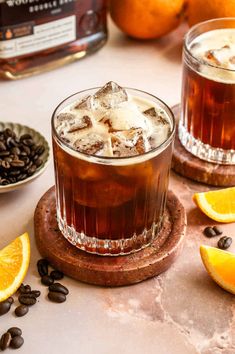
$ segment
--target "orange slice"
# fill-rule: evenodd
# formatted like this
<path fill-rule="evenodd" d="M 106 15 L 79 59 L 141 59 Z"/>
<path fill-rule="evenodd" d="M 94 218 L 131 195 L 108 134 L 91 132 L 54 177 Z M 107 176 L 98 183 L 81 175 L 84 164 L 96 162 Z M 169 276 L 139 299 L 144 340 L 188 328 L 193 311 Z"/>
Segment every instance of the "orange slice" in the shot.
<path fill-rule="evenodd" d="M 0 302 L 4 300 L 13 294 L 18 288 L 23 281 L 28 269 L 30 258 L 30 243 L 28 234 L 24 232 L 24 234 L 18 237 L 7 246 L 0 251 Z"/>
<path fill-rule="evenodd" d="M 235 270 L 235 254 L 217 248 L 201 245 L 200 250 L 201 257 L 205 267 L 208 273 L 215 282 L 224 289 L 233 294 L 235 294 L 235 276 L 234 278 Z"/>
<path fill-rule="evenodd" d="M 202 193 L 198 193 L 194 194 L 193 199 L 196 204 L 201 210 L 205 214 L 212 219 L 216 221 L 226 223 L 235 221 L 235 186 L 230 188 L 222 189 L 219 190 L 206 192 Z"/>

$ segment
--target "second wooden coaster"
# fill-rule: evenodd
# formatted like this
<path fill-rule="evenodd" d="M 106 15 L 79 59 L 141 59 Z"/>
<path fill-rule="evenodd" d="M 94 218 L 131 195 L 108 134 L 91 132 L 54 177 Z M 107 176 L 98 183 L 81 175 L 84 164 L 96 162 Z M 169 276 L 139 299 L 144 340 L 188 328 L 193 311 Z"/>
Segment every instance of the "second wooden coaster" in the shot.
<path fill-rule="evenodd" d="M 178 128 L 176 134 L 172 160 L 172 169 L 176 172 L 183 176 L 199 182 L 215 186 L 228 187 L 235 185 L 235 165 L 224 165 L 207 162 L 196 157 L 186 150 L 182 145 L 179 139 L 178 134 Z M 180 111 L 180 105 L 177 105 L 171 108 L 177 120 L 179 119 Z"/>
<path fill-rule="evenodd" d="M 186 217 L 184 208 L 176 196 L 171 192 L 168 193 L 167 203 L 162 230 L 151 245 L 142 250 L 135 253 L 123 256 L 100 256 L 82 251 L 77 248 L 68 242 L 58 229 L 56 217 L 55 190 L 53 186 L 43 196 L 36 207 L 34 220 L 36 244 L 42 256 L 48 259 L 55 268 L 76 279 L 87 283 L 105 286 L 117 286 L 133 284 L 154 276 L 159 274 L 169 268 L 179 254 L 181 250 L 185 233 L 186 223 Z"/>

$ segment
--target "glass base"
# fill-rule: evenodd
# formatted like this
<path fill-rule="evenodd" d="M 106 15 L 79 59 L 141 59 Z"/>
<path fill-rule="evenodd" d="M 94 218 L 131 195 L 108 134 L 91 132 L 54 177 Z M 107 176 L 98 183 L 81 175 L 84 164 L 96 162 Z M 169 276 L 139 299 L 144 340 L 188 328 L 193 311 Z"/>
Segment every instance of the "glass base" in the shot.
<path fill-rule="evenodd" d="M 197 157 L 208 162 L 219 164 L 231 165 L 235 164 L 235 150 L 223 150 L 225 149 L 211 147 L 210 145 L 202 143 L 201 141 L 193 137 L 180 122 L 178 129 L 179 138 L 181 143 L 185 148 L 188 151 Z"/>
<path fill-rule="evenodd" d="M 129 238 L 116 240 L 106 239 L 99 239 L 95 237 L 90 237 L 86 235 L 82 232 L 77 232 L 73 226 L 69 226 L 65 220 L 61 216 L 57 214 L 57 219 L 59 228 L 65 238 L 72 244 L 78 248 L 89 253 L 106 256 L 114 256 L 125 255 L 133 253 L 145 248 L 150 245 L 160 231 L 162 224 L 162 220 L 157 224 L 153 223 L 150 230 L 143 229 L 145 230 L 139 235 L 134 234 L 133 237 Z"/>

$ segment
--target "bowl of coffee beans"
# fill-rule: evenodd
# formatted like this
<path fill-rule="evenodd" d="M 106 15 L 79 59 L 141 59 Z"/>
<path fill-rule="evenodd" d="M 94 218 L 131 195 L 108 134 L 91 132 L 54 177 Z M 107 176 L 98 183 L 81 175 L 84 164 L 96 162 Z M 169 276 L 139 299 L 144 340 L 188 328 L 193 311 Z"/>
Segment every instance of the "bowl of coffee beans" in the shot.
<path fill-rule="evenodd" d="M 47 141 L 40 133 L 29 127 L 16 123 L 0 122 L 0 193 L 11 191 L 19 188 L 27 183 L 31 182 L 45 171 L 49 161 L 50 150 Z"/>

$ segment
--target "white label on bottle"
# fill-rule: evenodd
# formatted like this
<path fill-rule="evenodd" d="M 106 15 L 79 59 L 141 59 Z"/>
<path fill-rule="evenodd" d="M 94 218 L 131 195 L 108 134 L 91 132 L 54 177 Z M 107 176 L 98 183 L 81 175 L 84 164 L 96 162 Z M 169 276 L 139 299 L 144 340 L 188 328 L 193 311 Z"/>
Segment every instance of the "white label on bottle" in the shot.
<path fill-rule="evenodd" d="M 76 38 L 76 16 L 72 15 L 65 18 L 53 21 L 43 24 L 34 26 L 33 30 L 33 34 L 18 38 L 0 41 L 0 58 L 3 59 L 19 56 L 43 50 L 61 45 L 67 43 L 74 41 Z"/>

